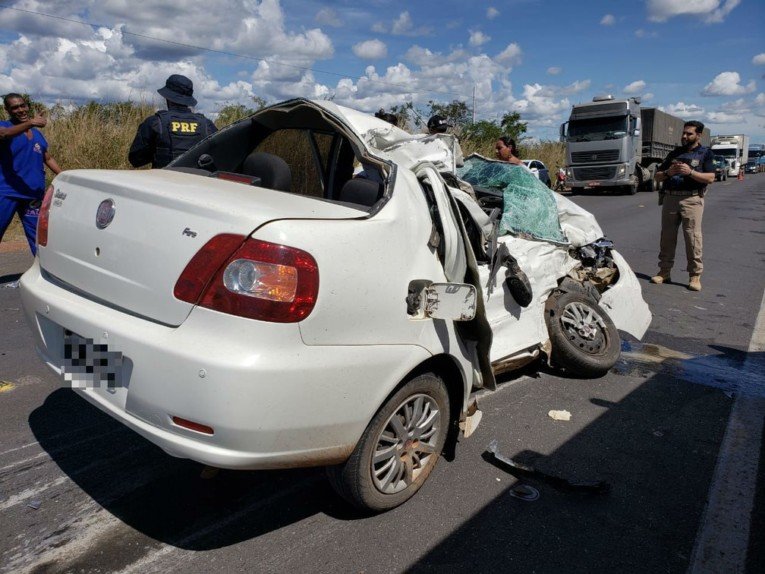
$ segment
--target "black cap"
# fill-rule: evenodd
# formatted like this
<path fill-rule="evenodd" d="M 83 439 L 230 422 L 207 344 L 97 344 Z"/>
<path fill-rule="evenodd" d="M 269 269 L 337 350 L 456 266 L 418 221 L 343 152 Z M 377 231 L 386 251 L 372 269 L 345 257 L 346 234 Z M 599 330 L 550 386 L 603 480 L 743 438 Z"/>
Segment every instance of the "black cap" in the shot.
<path fill-rule="evenodd" d="M 445 118 L 439 115 L 434 115 L 428 120 L 427 124 L 428 130 L 432 133 L 444 133 L 448 127 L 453 127 Z"/>
<path fill-rule="evenodd" d="M 158 93 L 166 99 L 175 103 L 188 106 L 195 106 L 198 102 L 193 96 L 193 84 L 191 80 L 183 75 L 174 74 L 169 76 L 164 87 L 159 89 Z"/>

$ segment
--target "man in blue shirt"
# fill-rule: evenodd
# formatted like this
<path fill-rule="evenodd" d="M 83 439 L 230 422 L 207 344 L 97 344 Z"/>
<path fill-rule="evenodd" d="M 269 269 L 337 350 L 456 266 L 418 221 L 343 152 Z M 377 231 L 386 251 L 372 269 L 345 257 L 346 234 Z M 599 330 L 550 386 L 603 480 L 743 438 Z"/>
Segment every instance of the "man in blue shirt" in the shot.
<path fill-rule="evenodd" d="M 0 241 L 11 222 L 15 212 L 20 217 L 32 253 L 36 254 L 36 231 L 40 205 L 45 191 L 45 165 L 55 174 L 59 174 L 61 170 L 54 158 L 48 152 L 48 143 L 38 129 L 44 127 L 48 119 L 43 115 L 30 116 L 29 105 L 21 94 L 12 93 L 4 96 L 4 107 L 11 121 L 0 121 Z"/>
<path fill-rule="evenodd" d="M 697 121 L 689 121 L 684 124 L 681 140 L 682 145 L 674 149 L 657 169 L 655 176 L 656 182 L 664 182 L 664 197 L 662 205 L 662 212 L 659 263 L 659 272 L 650 279 L 651 283 L 661 284 L 670 282 L 670 272 L 674 263 L 678 229 L 681 225 L 684 236 L 689 277 L 688 288 L 693 291 L 701 291 L 700 278 L 703 270 L 702 253 L 702 220 L 704 205 L 704 197 L 707 187 L 715 181 L 715 170 L 712 151 L 700 144 L 705 124 Z"/>

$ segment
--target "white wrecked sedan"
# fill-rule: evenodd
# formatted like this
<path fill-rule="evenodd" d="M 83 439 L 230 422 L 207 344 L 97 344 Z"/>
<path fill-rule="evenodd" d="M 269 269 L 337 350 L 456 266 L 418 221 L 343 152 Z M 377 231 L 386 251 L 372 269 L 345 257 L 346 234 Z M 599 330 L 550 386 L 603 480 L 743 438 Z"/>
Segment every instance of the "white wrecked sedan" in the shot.
<path fill-rule="evenodd" d="M 223 468 L 244 470 L 327 465 L 333 487 L 354 505 L 376 511 L 393 508 L 411 497 L 427 479 L 448 439 L 471 432 L 479 418 L 470 392 L 481 387 L 494 388 L 494 373 L 520 366 L 542 353 L 555 365 L 577 376 L 597 376 L 612 366 L 619 354 L 619 329 L 641 338 L 651 318 L 633 272 L 614 249 L 591 246 L 603 235 L 591 215 L 550 192 L 562 236 L 551 242 L 521 231 L 494 238 L 509 214 L 480 208 L 467 184 L 454 176 L 460 156 L 452 136 L 413 136 L 373 117 L 326 102 L 299 99 L 270 107 L 209 137 L 165 169 L 146 171 L 73 170 L 58 175 L 41 208 L 38 257 L 20 281 L 23 305 L 43 360 L 85 399 L 172 455 Z"/>

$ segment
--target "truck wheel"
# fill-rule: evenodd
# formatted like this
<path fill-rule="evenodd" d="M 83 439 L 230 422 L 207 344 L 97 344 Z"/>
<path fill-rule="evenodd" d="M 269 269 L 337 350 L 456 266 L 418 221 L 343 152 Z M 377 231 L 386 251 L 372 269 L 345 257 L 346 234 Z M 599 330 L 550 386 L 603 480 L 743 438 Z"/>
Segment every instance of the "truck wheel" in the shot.
<path fill-rule="evenodd" d="M 637 193 L 638 189 L 638 185 L 636 184 L 632 184 L 625 187 L 625 190 L 628 195 L 634 195 Z"/>
<path fill-rule="evenodd" d="M 545 316 L 552 346 L 551 363 L 556 367 L 576 376 L 592 378 L 604 375 L 615 365 L 620 355 L 620 337 L 614 323 L 603 309 L 588 297 L 576 292 L 559 292 L 548 299 Z"/>
<path fill-rule="evenodd" d="M 372 419 L 350 457 L 344 464 L 326 468 L 331 485 L 339 495 L 355 506 L 366 511 L 381 512 L 398 506 L 413 496 L 424 483 L 435 466 L 444 446 L 450 423 L 450 406 L 448 392 L 442 379 L 432 373 L 425 373 L 410 380 L 386 402 Z"/>

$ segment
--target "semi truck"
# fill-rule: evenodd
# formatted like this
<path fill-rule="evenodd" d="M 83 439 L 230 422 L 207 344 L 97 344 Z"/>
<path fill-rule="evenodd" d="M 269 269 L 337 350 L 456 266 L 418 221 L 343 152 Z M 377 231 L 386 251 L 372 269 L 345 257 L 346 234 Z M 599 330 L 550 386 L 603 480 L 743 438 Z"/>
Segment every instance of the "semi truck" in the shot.
<path fill-rule="evenodd" d="M 639 189 L 654 191 L 659 188 L 653 178 L 657 167 L 673 149 L 681 143 L 684 120 L 654 108 L 641 108 L 639 96 L 618 100 L 609 95 L 595 97 L 592 102 L 574 105 L 569 120 L 560 126 L 560 138 L 566 145 L 566 168 L 567 184 L 574 194 L 585 189 L 597 190 L 618 189 L 634 195 Z M 710 146 L 710 132 L 706 127 L 702 134 L 701 145 Z"/>
<path fill-rule="evenodd" d="M 736 135 L 718 135 L 713 138 L 711 148 L 714 154 L 724 157 L 728 165 L 728 175 L 732 177 L 738 177 L 740 170 L 747 164 L 749 153 L 749 137 L 741 133 Z"/>

